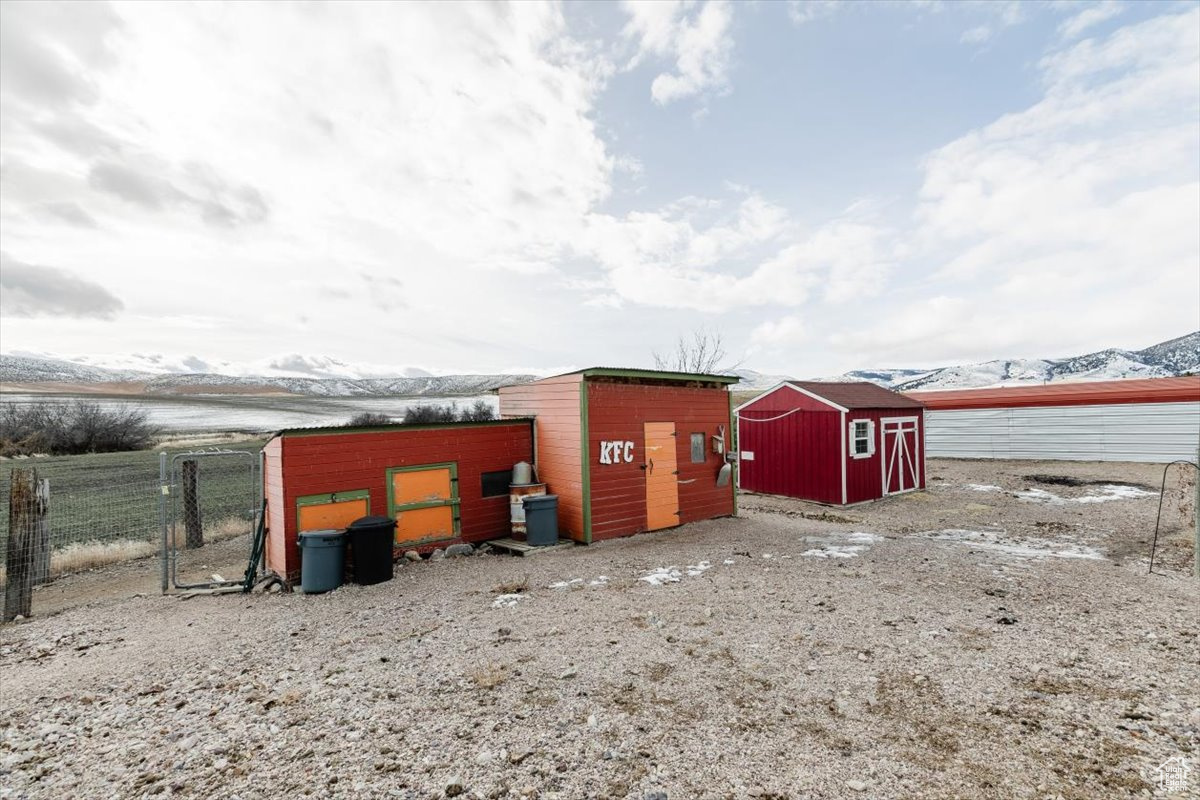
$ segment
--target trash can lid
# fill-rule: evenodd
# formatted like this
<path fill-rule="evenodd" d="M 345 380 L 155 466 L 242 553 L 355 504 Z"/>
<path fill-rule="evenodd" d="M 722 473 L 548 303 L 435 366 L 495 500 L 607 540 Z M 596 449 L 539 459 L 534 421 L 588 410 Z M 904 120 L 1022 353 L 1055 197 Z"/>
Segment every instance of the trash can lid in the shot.
<path fill-rule="evenodd" d="M 395 524 L 394 520 L 385 516 L 373 515 L 359 518 L 350 523 L 347 530 L 353 530 L 386 526 L 391 526 Z"/>
<path fill-rule="evenodd" d="M 547 494 L 545 495 L 540 495 L 526 496 L 522 498 L 523 503 L 527 505 L 546 504 L 557 503 L 558 499 L 558 496 L 554 494 Z"/>
<path fill-rule="evenodd" d="M 321 529 L 319 530 L 308 530 L 300 531 L 298 535 L 301 538 L 310 538 L 334 536 L 344 535 L 345 531 L 340 529 Z"/>

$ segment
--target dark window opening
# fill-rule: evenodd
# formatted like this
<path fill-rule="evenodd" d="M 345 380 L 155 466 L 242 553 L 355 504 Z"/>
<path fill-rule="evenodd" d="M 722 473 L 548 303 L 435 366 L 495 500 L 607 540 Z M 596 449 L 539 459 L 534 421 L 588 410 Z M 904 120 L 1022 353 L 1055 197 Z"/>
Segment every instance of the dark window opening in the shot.
<path fill-rule="evenodd" d="M 487 498 L 491 497 L 506 496 L 509 494 L 509 488 L 512 474 L 510 470 L 503 470 L 499 471 L 487 472 L 481 474 L 481 483 L 482 497 Z"/>

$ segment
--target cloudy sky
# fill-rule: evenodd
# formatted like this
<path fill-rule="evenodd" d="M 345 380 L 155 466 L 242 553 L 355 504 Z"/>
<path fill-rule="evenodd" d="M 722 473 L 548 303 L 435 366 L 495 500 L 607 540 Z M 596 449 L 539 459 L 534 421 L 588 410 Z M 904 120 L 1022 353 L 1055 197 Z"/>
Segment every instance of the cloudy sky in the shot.
<path fill-rule="evenodd" d="M 732 358 L 758 370 L 808 376 L 866 367 L 924 367 L 994 358 L 1069 355 L 1110 346 L 1138 348 L 1200 328 L 1200 5 L 1194 2 L 710 3 L 671 4 L 239 4 L 0 3 L 0 336 L 2 351 L 111 356 L 155 354 L 197 370 L 224 361 L 286 364 L 302 372 L 316 355 L 387 370 L 412 365 L 436 371 L 556 370 L 593 364 L 645 366 L 680 334 L 703 326 L 722 333 Z"/>

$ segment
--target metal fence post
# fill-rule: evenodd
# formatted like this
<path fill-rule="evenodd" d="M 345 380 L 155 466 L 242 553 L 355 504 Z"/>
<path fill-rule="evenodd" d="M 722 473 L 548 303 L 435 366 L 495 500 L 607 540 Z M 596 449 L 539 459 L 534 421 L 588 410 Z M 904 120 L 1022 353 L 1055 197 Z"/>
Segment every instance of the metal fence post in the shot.
<path fill-rule="evenodd" d="M 168 582 L 169 534 L 167 522 L 167 505 L 170 488 L 167 479 L 167 453 L 164 451 L 159 453 L 160 469 L 159 494 L 159 521 L 161 532 L 161 589 L 164 594 L 169 590 Z"/>

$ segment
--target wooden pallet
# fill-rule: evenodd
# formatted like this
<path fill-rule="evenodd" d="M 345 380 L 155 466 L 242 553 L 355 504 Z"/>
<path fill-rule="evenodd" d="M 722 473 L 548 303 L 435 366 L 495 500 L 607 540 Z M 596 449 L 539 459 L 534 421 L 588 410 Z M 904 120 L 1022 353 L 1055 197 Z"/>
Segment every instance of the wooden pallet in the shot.
<path fill-rule="evenodd" d="M 491 546 L 517 556 L 535 555 L 539 553 L 568 549 L 574 547 L 575 541 L 559 539 L 556 544 L 541 546 L 532 546 L 526 543 L 510 538 L 505 538 L 486 542 Z"/>

